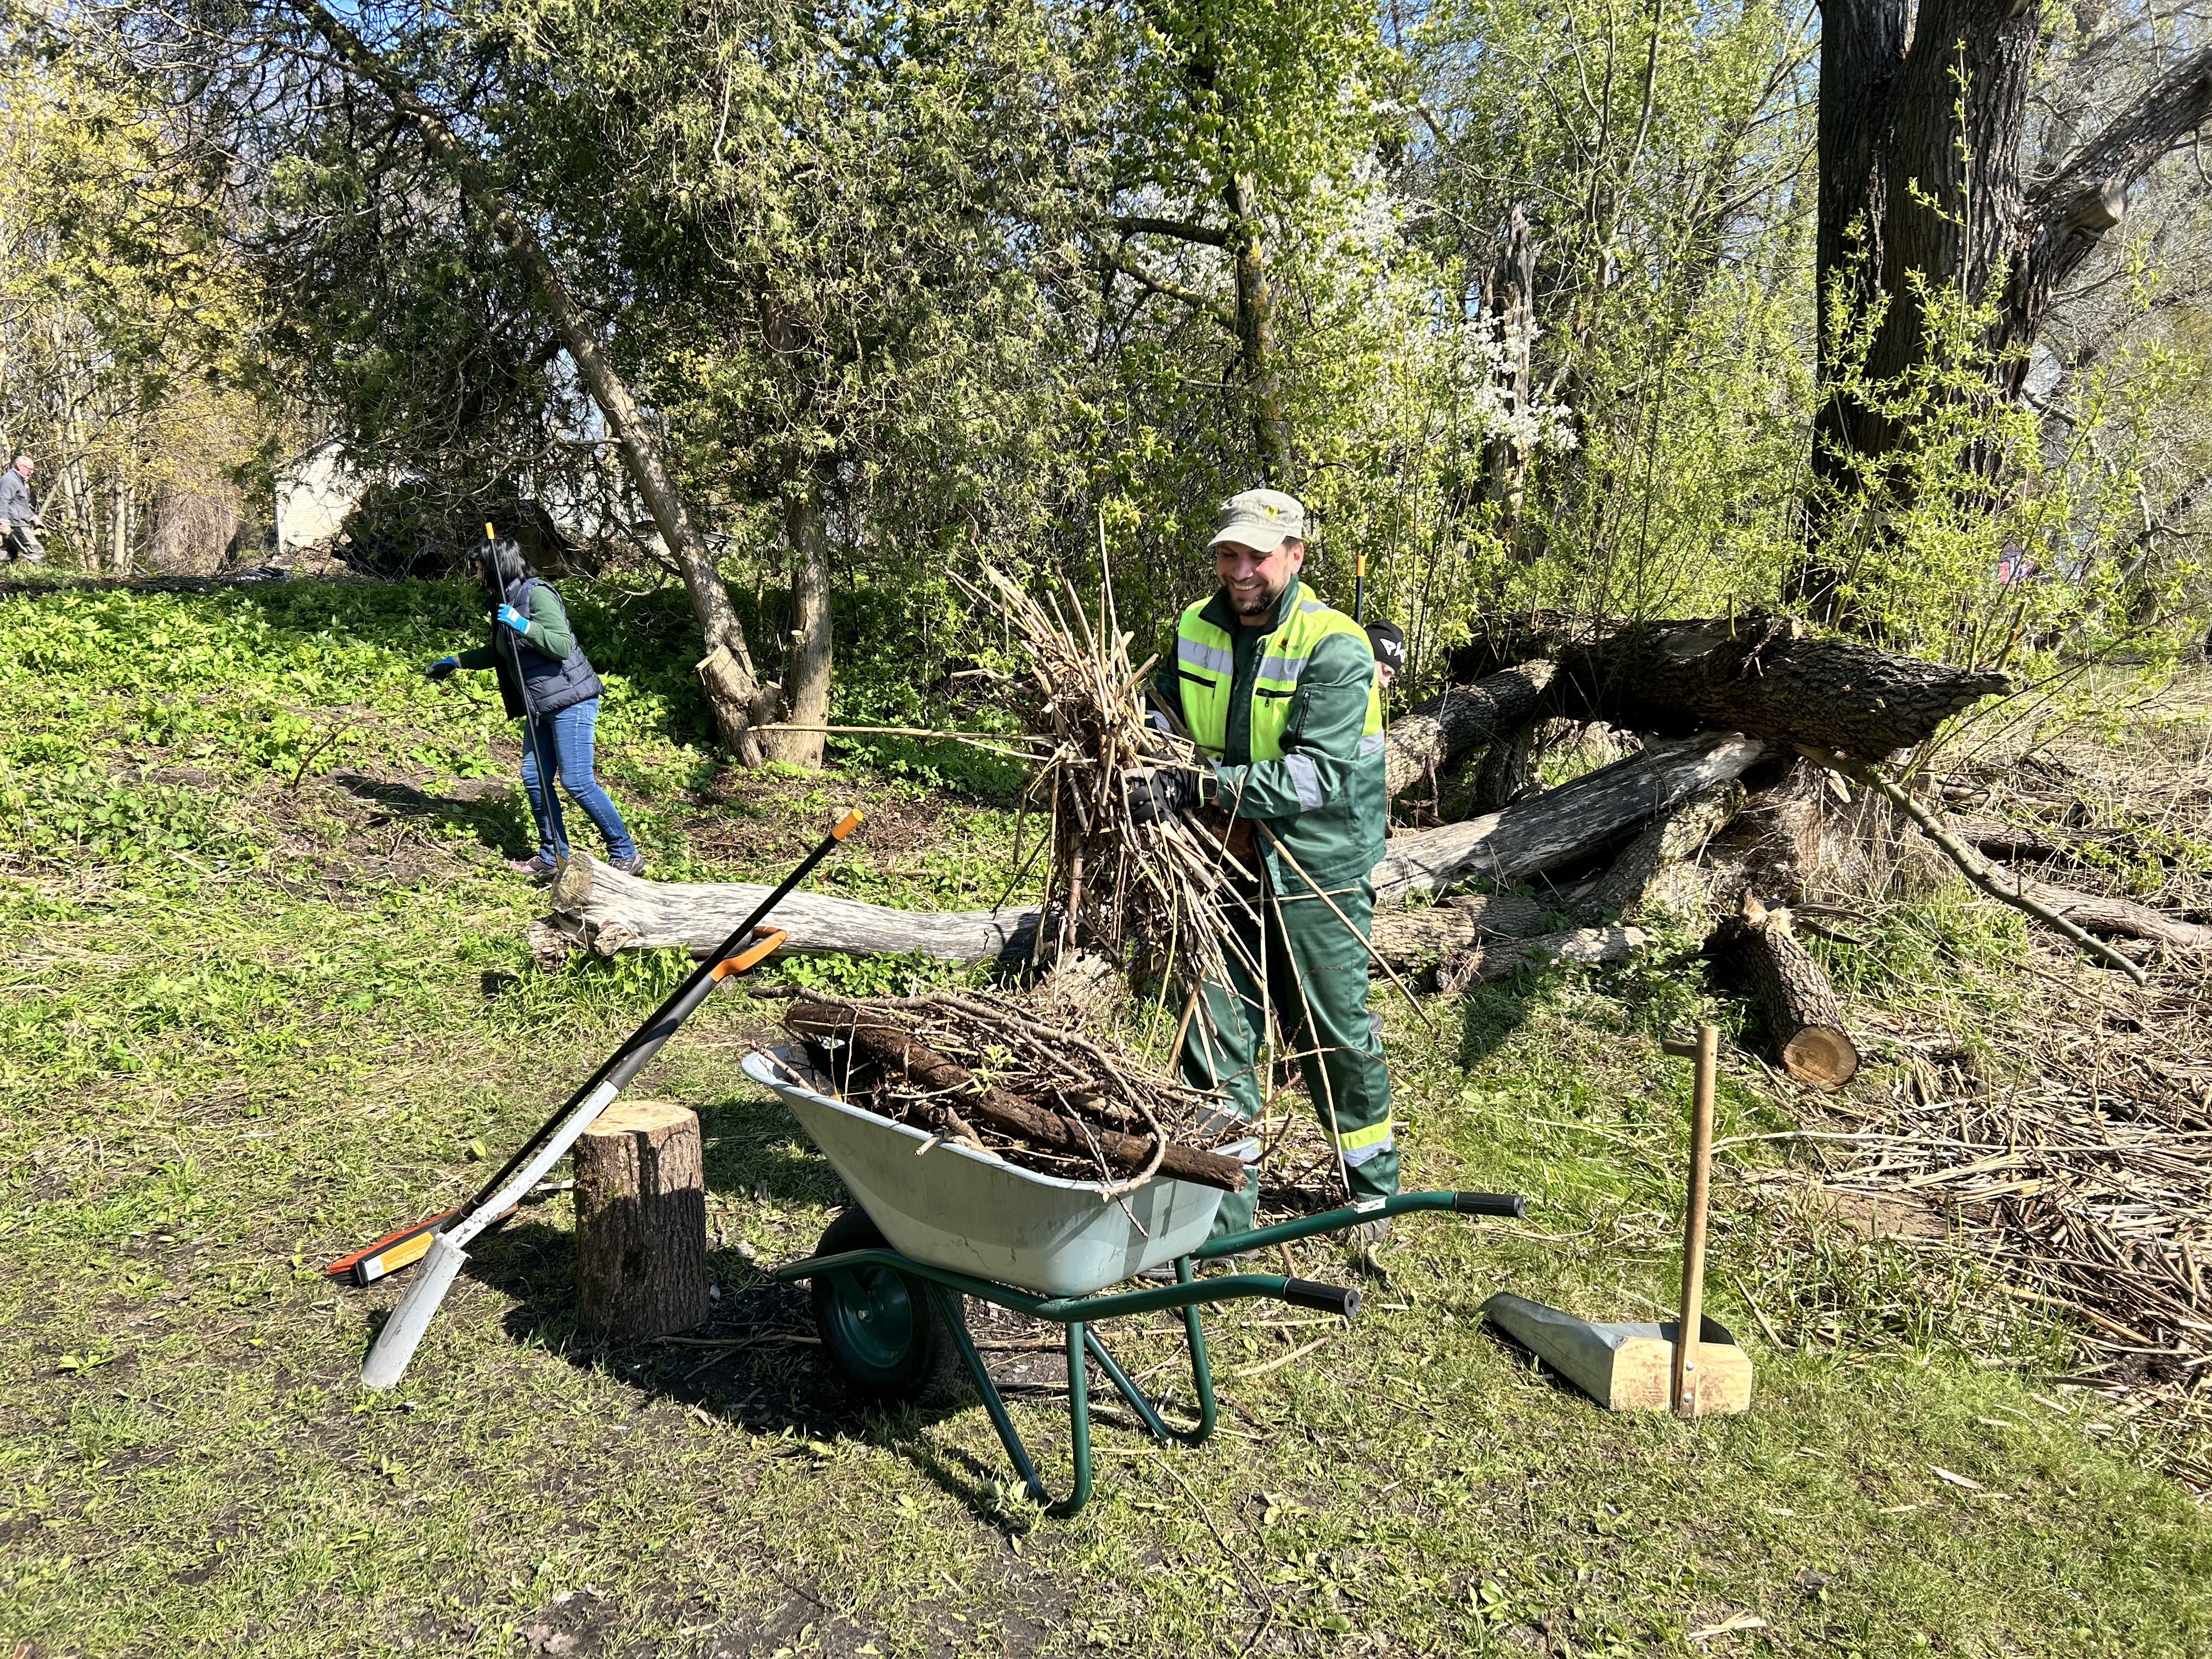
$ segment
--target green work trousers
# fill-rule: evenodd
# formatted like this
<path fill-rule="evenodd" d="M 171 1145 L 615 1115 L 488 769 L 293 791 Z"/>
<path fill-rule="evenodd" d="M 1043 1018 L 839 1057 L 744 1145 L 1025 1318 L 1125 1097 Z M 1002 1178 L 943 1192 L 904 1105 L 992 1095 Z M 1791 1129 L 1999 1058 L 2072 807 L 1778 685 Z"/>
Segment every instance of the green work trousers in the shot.
<path fill-rule="evenodd" d="M 1245 906 L 1226 902 L 1220 914 L 1252 964 L 1264 966 L 1265 987 L 1234 949 L 1226 952 L 1226 984 L 1206 984 L 1202 1014 L 1194 1017 L 1182 1053 L 1182 1075 L 1192 1086 L 1224 1091 L 1239 1118 L 1257 1119 L 1263 1103 L 1259 1058 L 1271 1012 L 1289 1056 L 1295 1055 L 1322 1127 L 1338 1147 L 1354 1201 L 1397 1193 L 1399 1157 L 1394 1145 L 1389 1073 L 1367 1013 L 1369 958 L 1363 941 L 1372 922 L 1373 884 L 1365 879 L 1330 892 L 1343 921 L 1322 897 L 1310 893 L 1287 896 L 1239 887 Z M 1215 1237 L 1251 1228 L 1257 1194 L 1255 1181 L 1224 1200 L 1212 1231 Z"/>

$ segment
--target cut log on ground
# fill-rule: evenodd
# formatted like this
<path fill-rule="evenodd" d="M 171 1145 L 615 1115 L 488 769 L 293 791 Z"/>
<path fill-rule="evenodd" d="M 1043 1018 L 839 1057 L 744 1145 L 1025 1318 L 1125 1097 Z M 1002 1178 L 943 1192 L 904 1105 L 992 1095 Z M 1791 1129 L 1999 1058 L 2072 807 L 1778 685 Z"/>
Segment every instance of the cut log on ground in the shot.
<path fill-rule="evenodd" d="M 1850 1080 L 1860 1062 L 1856 1045 L 1844 1025 L 1840 1003 L 1825 971 L 1791 932 L 1790 912 L 1768 908 L 1747 893 L 1740 915 L 1715 934 L 1714 949 L 1747 977 L 1785 1071 L 1797 1081 L 1824 1089 L 1839 1088 Z"/>
<path fill-rule="evenodd" d="M 631 1337 L 667 1334 L 697 1325 L 709 1312 L 702 1146 L 698 1117 L 693 1111 L 665 1102 L 617 1102 L 583 1134 L 574 1148 L 577 1269 L 580 1316 L 586 1327 L 605 1336 Z"/>
<path fill-rule="evenodd" d="M 2126 899 L 2086 894 L 2021 876 L 1997 864 L 1990 872 L 1996 884 L 2008 890 L 2016 890 L 2093 934 L 2155 942 L 2177 950 L 2199 951 L 2212 950 L 2212 927 L 2197 925 Z"/>
<path fill-rule="evenodd" d="M 717 947 L 772 890 L 752 884 L 661 884 L 624 874 L 580 852 L 574 852 L 550 890 L 556 924 L 576 942 L 604 956 L 634 948 L 683 947 L 701 954 Z M 1035 907 L 949 913 L 913 912 L 801 891 L 776 906 L 773 923 L 790 935 L 777 954 L 903 952 L 963 963 L 999 958 L 1017 963 L 1029 959 L 1039 914 Z"/>
<path fill-rule="evenodd" d="M 1773 752 L 1765 742 L 1734 732 L 1717 732 L 1653 747 L 1497 813 L 1392 840 L 1373 877 L 1378 907 L 1478 878 L 1504 886 L 1590 858 L 1631 836 L 1655 816 L 1669 812 L 1702 791 L 1739 776 Z"/>
<path fill-rule="evenodd" d="M 1700 854 L 1713 835 L 1733 817 L 1746 799 L 1741 782 L 1731 780 L 1701 791 L 1642 831 L 1615 860 L 1612 866 L 1577 902 L 1574 913 L 1583 921 L 1595 922 L 1608 917 L 1629 920 L 1663 869 Z"/>
<path fill-rule="evenodd" d="M 1376 952 L 1395 965 L 1424 965 L 1452 951 L 1464 950 L 1492 938 L 1521 938 L 1536 933 L 1558 907 L 1543 900 L 1511 895 L 1493 896 L 1471 895 L 1452 897 L 1433 907 L 1395 909 L 1376 915 L 1370 936 Z"/>
<path fill-rule="evenodd" d="M 2010 686 L 2007 677 L 1925 662 L 1850 641 L 1811 637 L 1795 617 L 1753 614 L 1747 617 L 1590 625 L 1544 620 L 1452 653 L 1453 679 L 1470 682 L 1531 658 L 1548 657 L 1559 665 L 1547 694 L 1550 713 L 1662 734 L 1723 726 L 1784 744 L 1809 744 L 1872 762 L 1926 740 L 1943 720 Z"/>
<path fill-rule="evenodd" d="M 1546 713 L 1545 693 L 1556 671 L 1549 661 L 1534 661 L 1513 666 L 1473 684 L 1450 688 L 1393 720 L 1387 733 L 1385 756 L 1385 793 L 1394 797 L 1425 776 L 1445 770 L 1466 754 L 1522 729 Z"/>
<path fill-rule="evenodd" d="M 863 1058 L 896 1072 L 998 1132 L 1067 1158 L 1102 1157 L 1111 1168 L 1125 1173 L 1144 1170 L 1159 1152 L 1159 1174 L 1235 1193 L 1244 1186 L 1244 1168 L 1237 1160 L 1168 1141 L 1162 1151 L 1150 1135 L 1128 1135 L 1076 1121 L 989 1085 L 890 1022 L 844 1005 L 802 996 L 787 1012 L 784 1023 L 795 1035 L 817 1041 L 826 1037 L 843 1040 Z"/>
<path fill-rule="evenodd" d="M 1569 930 L 1524 939 L 1500 939 L 1487 940 L 1444 957 L 1437 964 L 1437 988 L 1444 995 L 1460 995 L 1475 985 L 1505 979 L 1520 971 L 1561 961 L 1590 965 L 1621 961 L 1650 943 L 1651 936 L 1640 928 L 1618 926 Z"/>

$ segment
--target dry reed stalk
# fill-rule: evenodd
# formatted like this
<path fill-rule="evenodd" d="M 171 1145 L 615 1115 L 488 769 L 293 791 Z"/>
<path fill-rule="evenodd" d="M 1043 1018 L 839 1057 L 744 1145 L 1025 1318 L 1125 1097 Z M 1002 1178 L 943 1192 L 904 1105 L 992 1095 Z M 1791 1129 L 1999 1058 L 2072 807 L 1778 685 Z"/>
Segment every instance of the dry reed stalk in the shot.
<path fill-rule="evenodd" d="M 1032 735 L 1049 742 L 1036 766 L 1025 807 L 1052 822 L 1036 964 L 1048 969 L 1075 953 L 1093 952 L 1170 979 L 1187 991 L 1205 979 L 1219 981 L 1227 955 L 1245 953 L 1220 919 L 1224 906 L 1239 904 L 1231 878 L 1253 876 L 1225 848 L 1177 815 L 1140 827 L 1132 821 L 1122 783 L 1127 770 L 1145 766 L 1197 771 L 1202 764 L 1193 744 L 1149 722 L 1146 710 L 1146 678 L 1155 660 L 1133 661 L 1106 588 L 1095 626 L 1070 584 L 1042 600 L 988 565 L 976 583 L 954 576 L 968 596 L 998 613 L 1039 695 Z"/>

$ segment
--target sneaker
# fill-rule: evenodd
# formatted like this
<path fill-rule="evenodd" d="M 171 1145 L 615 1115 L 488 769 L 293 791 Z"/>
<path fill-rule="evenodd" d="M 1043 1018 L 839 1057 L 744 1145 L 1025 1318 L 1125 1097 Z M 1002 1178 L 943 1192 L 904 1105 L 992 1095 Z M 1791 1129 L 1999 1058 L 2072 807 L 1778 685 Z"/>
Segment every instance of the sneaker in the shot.
<path fill-rule="evenodd" d="M 556 860 L 548 859 L 541 853 L 526 860 L 508 860 L 508 867 L 517 872 L 537 878 L 550 877 L 557 872 L 559 866 Z"/>
<path fill-rule="evenodd" d="M 641 875 L 645 866 L 645 860 L 641 853 L 635 851 L 626 858 L 608 859 L 606 867 L 624 874 L 635 876 Z"/>

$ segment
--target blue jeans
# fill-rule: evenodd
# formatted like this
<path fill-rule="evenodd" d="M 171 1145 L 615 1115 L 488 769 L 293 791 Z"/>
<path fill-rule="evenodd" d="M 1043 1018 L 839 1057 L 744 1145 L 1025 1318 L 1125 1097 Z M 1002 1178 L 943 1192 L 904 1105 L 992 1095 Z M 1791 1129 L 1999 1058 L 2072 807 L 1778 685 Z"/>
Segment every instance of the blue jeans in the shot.
<path fill-rule="evenodd" d="M 628 860 L 637 851 L 617 807 L 593 775 L 593 742 L 599 699 L 594 697 L 553 714 L 526 720 L 521 775 L 538 836 L 540 855 L 550 860 L 567 856 L 568 838 L 558 799 L 541 775 L 540 757 L 544 757 L 574 801 L 585 811 L 605 838 L 611 859 Z"/>

